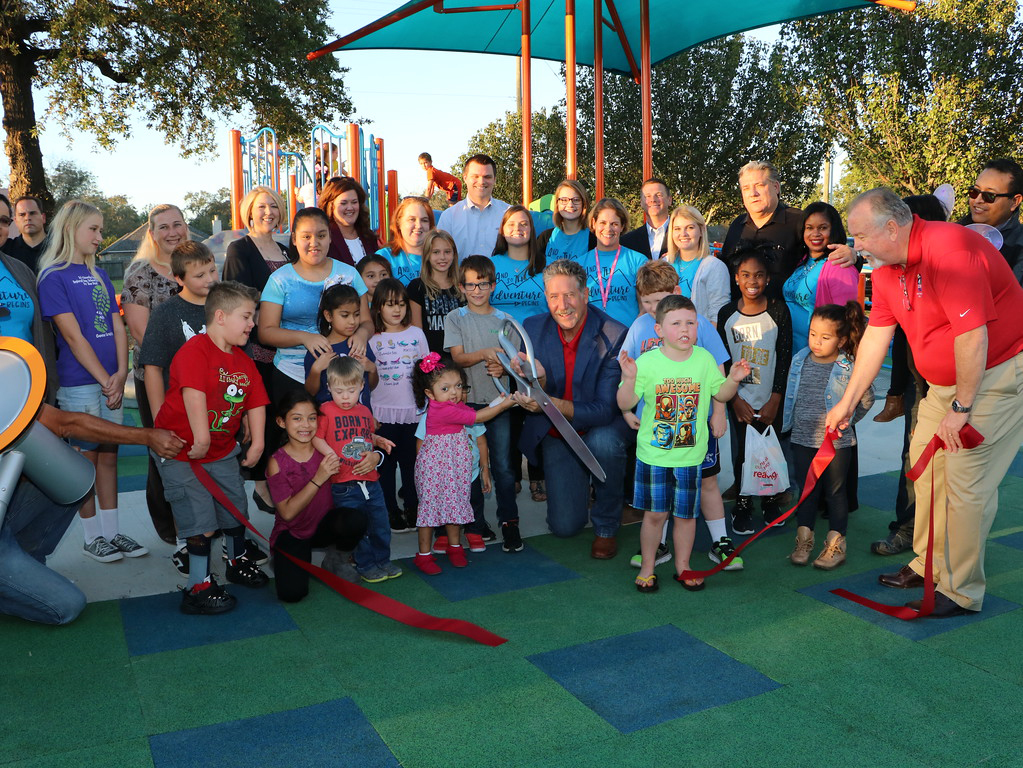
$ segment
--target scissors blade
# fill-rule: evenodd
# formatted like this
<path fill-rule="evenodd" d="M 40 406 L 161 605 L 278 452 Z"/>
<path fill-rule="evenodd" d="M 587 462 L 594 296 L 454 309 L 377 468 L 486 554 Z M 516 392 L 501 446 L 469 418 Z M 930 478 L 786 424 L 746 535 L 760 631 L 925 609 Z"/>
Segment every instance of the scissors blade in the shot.
<path fill-rule="evenodd" d="M 582 439 L 565 417 L 538 385 L 534 384 L 532 396 L 567 443 L 593 475 L 601 482 L 606 482 L 606 473 Z"/>

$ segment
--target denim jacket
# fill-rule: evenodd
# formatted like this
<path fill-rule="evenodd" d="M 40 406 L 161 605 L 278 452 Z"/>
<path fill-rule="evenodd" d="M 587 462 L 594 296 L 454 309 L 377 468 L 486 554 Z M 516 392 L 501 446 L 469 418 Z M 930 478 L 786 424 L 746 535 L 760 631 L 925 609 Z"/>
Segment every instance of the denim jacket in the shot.
<path fill-rule="evenodd" d="M 811 351 L 807 346 L 794 354 L 790 368 L 784 403 L 782 434 L 792 430 L 792 417 L 803 365 Z M 853 369 L 853 362 L 841 351 L 831 371 L 825 396 L 826 411 L 830 411 L 843 397 Z M 854 423 L 866 415 L 875 400 L 872 385 L 867 388 L 849 424 Z"/>

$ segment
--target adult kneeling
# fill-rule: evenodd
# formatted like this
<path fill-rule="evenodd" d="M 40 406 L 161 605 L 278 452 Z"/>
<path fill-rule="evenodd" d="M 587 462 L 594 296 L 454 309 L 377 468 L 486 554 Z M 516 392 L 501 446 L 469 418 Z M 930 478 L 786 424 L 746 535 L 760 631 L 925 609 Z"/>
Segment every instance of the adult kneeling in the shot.
<path fill-rule="evenodd" d="M 521 451 L 533 461 L 540 444 L 547 480 L 547 521 L 552 534 L 561 537 L 574 536 L 586 526 L 591 484 L 596 498 L 589 514 L 596 536 L 590 553 L 597 559 L 609 559 L 617 553 L 616 535 L 620 525 L 624 493 L 625 437 L 627 427 L 615 399 L 621 373 L 617 358 L 628 329 L 588 301 L 587 278 L 584 268 L 574 261 L 557 260 L 545 268 L 543 276 L 548 313 L 527 318 L 523 325 L 533 343 L 541 386 L 583 440 L 607 474 L 604 483 L 591 476 L 585 466 L 533 400 L 518 392 L 515 399 L 528 410 L 520 442 Z"/>

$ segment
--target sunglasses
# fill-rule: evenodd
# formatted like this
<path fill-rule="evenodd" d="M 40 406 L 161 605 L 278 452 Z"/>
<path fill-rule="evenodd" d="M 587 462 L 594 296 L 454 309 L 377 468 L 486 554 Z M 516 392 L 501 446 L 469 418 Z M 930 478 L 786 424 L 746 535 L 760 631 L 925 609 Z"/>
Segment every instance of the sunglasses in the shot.
<path fill-rule="evenodd" d="M 971 186 L 967 191 L 967 195 L 972 200 L 980 197 L 986 203 L 994 203 L 996 199 L 1001 197 L 1012 198 L 1016 196 L 1014 193 L 998 193 L 982 190 L 976 186 Z"/>

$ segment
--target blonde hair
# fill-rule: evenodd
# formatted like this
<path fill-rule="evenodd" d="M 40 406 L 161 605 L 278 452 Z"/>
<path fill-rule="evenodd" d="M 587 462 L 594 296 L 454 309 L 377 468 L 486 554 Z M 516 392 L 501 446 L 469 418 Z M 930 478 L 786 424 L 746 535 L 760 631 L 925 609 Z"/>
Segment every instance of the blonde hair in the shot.
<path fill-rule="evenodd" d="M 448 275 L 453 287 L 458 284 L 458 271 L 459 263 L 457 247 L 452 236 L 444 230 L 432 229 L 426 236 L 423 245 L 423 253 L 420 277 L 428 297 L 433 300 L 441 293 L 448 289 L 444 289 L 435 282 L 432 276 L 432 268 L 429 261 L 430 253 L 436 240 L 443 240 L 449 243 L 453 251 L 453 257 L 452 262 L 448 269 Z"/>
<path fill-rule="evenodd" d="M 147 231 L 133 260 L 145 260 L 151 263 L 155 263 L 170 269 L 170 261 L 161 261 L 159 248 L 153 236 L 154 222 L 156 217 L 171 210 L 176 211 L 184 223 L 184 217 L 180 207 L 170 204 L 159 204 L 149 211 Z M 186 224 L 186 239 L 190 239 L 190 232 Z"/>
<path fill-rule="evenodd" d="M 286 204 L 280 195 L 270 187 L 260 185 L 253 188 L 243 197 L 239 207 L 241 220 L 246 229 L 250 228 L 251 213 L 257 198 L 260 194 L 267 194 L 273 201 L 277 205 L 279 213 L 279 218 L 278 227 L 287 217 Z"/>
<path fill-rule="evenodd" d="M 98 215 L 102 220 L 102 213 L 98 208 L 78 200 L 71 200 L 64 204 L 56 216 L 50 228 L 45 249 L 39 260 L 37 283 L 47 272 L 65 269 L 72 263 L 75 255 L 75 232 L 91 216 Z M 95 254 L 85 255 L 85 265 L 94 277 L 98 277 L 95 264 Z"/>
<path fill-rule="evenodd" d="M 407 209 L 414 205 L 420 205 L 426 210 L 429 223 L 428 230 L 433 230 L 436 225 L 433 211 L 427 198 L 420 196 L 406 196 L 400 202 L 391 218 L 390 230 L 392 235 L 387 246 L 393 256 L 404 251 L 404 240 L 401 234 L 401 223 Z"/>
<path fill-rule="evenodd" d="M 676 219 L 681 219 L 695 223 L 699 227 L 700 239 L 700 247 L 698 258 L 702 259 L 710 254 L 706 221 L 702 214 L 695 207 L 688 205 L 681 205 L 674 209 L 670 217 L 667 234 L 668 240 L 668 246 L 667 253 L 672 256 L 678 255 L 679 250 L 673 239 L 673 229 Z"/>

